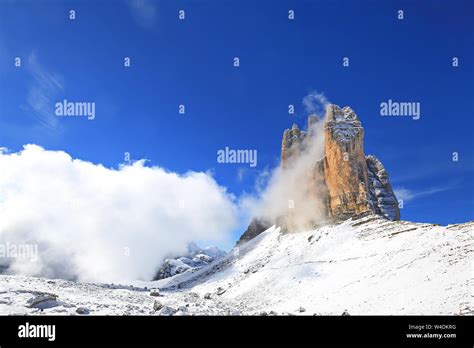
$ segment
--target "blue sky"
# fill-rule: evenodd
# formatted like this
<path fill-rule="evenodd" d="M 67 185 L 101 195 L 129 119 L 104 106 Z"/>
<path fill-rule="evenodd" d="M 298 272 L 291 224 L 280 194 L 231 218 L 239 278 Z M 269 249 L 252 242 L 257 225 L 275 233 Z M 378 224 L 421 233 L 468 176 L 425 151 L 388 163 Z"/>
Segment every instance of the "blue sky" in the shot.
<path fill-rule="evenodd" d="M 0 145 L 16 152 L 25 144 L 34 143 L 50 150 L 64 150 L 74 157 L 115 168 L 123 162 L 125 151 L 135 160 L 146 158 L 153 164 L 175 172 L 211 170 L 217 182 L 239 197 L 243 192 L 253 193 L 259 172 L 278 165 L 283 130 L 294 122 L 303 127 L 307 116 L 301 99 L 315 89 L 340 106 L 349 105 L 356 111 L 365 129 L 365 151 L 380 158 L 387 169 L 394 188 L 403 189 L 406 198 L 401 219 L 444 224 L 474 220 L 474 146 L 473 142 L 474 38 L 472 19 L 474 8 L 472 1 L 250 1 L 66 1 L 1 0 L 0 5 Z M 54 116 L 54 102 L 63 100 L 96 102 L 96 118 L 91 121 L 81 118 L 58 118 Z M 257 149 L 259 165 L 255 168 L 240 164 L 218 164 L 215 152 L 227 146 L 234 149 Z M 380 116 L 380 103 L 389 100 L 421 103 L 421 119 Z M 14 57 L 22 57 L 22 68 L 14 67 Z M 123 57 L 131 57 L 131 68 L 123 67 Z M 180 8 L 186 11 L 185 21 L 177 19 Z M 288 104 L 295 105 L 296 115 L 288 115 Z M 343 56 L 350 58 L 350 67 L 342 67 Z M 77 11 L 75 21 L 68 18 L 70 9 Z M 233 57 L 240 57 L 240 67 L 233 67 Z M 459 57 L 459 67 L 452 67 L 452 57 Z M 185 104 L 186 114 L 178 114 L 179 104 Z M 398 9 L 404 10 L 404 20 L 397 20 Z M 295 10 L 295 20 L 287 18 L 289 9 Z M 452 160 L 453 152 L 460 154 L 457 162 Z M 235 230 L 236 239 L 243 230 Z"/>

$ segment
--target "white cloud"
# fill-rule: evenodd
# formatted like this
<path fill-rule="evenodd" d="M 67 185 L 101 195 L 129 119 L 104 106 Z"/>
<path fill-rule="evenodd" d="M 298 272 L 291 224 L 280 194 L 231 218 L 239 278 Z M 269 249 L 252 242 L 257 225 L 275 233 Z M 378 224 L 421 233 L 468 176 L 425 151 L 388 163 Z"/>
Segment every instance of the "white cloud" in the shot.
<path fill-rule="evenodd" d="M 324 93 L 320 93 L 316 91 L 312 91 L 303 98 L 303 104 L 307 113 L 310 114 L 316 114 L 319 116 L 324 116 L 325 114 L 326 108 L 329 103 L 328 99 L 325 97 Z"/>
<path fill-rule="evenodd" d="M 157 18 L 157 13 L 156 2 L 149 0 L 127 0 L 126 2 L 130 10 L 132 17 L 137 24 L 145 29 L 151 29 L 155 27 Z"/>
<path fill-rule="evenodd" d="M 414 198 L 414 196 L 415 196 L 411 190 L 405 188 L 399 187 L 401 188 L 395 188 L 394 191 L 395 195 L 398 200 L 408 201 Z"/>
<path fill-rule="evenodd" d="M 38 244 L 38 262 L 22 259 L 12 259 L 8 272 L 49 277 L 76 278 L 87 281 L 124 281 L 134 279 L 152 279 L 162 259 L 170 253 L 184 252 L 189 242 L 198 240 L 215 241 L 226 241 L 236 221 L 236 209 L 233 198 L 206 173 L 191 172 L 181 175 L 156 167 L 144 167 L 144 161 L 139 161 L 129 166 L 122 166 L 117 170 L 71 158 L 67 153 L 60 151 L 48 151 L 36 145 L 28 145 L 18 153 L 0 153 L 0 243 Z"/>

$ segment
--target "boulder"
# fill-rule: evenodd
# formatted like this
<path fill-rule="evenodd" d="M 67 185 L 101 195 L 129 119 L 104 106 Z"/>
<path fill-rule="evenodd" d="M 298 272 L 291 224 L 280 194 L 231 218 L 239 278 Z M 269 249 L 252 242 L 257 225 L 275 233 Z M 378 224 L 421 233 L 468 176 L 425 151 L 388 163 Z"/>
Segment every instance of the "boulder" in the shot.
<path fill-rule="evenodd" d="M 76 312 L 77 314 L 86 315 L 90 313 L 89 309 L 88 309 L 84 307 L 78 307 L 76 310 Z"/>
<path fill-rule="evenodd" d="M 170 316 L 174 315 L 177 311 L 177 310 L 169 306 L 163 306 L 158 312 L 159 315 L 164 316 Z"/>
<path fill-rule="evenodd" d="M 160 296 L 160 292 L 159 289 L 155 288 L 157 289 L 152 289 L 149 294 L 151 295 L 149 296 L 158 297 Z"/>
<path fill-rule="evenodd" d="M 155 300 L 153 305 L 153 309 L 154 311 L 158 311 L 164 307 L 162 303 L 159 301 Z"/>
<path fill-rule="evenodd" d="M 35 308 L 44 309 L 54 307 L 58 305 L 58 301 L 57 300 L 58 296 L 54 294 L 48 293 L 37 293 L 34 297 L 30 298 L 27 302 L 27 306 L 30 308 Z"/>

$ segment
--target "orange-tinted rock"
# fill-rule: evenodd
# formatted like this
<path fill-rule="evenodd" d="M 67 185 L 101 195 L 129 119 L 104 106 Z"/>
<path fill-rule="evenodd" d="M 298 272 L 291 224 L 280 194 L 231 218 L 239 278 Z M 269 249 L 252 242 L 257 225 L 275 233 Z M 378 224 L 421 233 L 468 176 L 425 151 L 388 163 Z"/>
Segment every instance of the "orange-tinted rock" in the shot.
<path fill-rule="evenodd" d="M 336 105 L 328 105 L 326 112 L 326 119 L 324 127 L 324 156 L 322 160 L 314 157 L 314 169 L 310 180 L 301 183 L 309 188 L 316 187 L 319 193 L 326 192 L 325 196 L 321 198 L 326 208 L 328 217 L 339 220 L 363 213 L 372 212 L 393 220 L 400 220 L 400 214 L 398 204 L 389 181 L 387 172 L 380 161 L 373 156 L 366 156 L 364 152 L 364 130 L 355 112 L 349 107 L 340 108 Z M 308 119 L 308 132 L 302 131 L 295 125 L 290 129 L 285 130 L 283 137 L 281 164 L 283 168 L 291 169 L 291 163 L 289 159 L 300 155 L 305 149 L 305 144 L 311 136 L 317 136 L 312 133 L 312 126 L 317 120 L 317 116 L 311 115 Z"/>
<path fill-rule="evenodd" d="M 370 211 L 371 207 L 368 201 L 368 183 L 366 158 L 364 152 L 364 131 L 355 113 L 350 108 L 346 107 L 342 109 L 335 105 L 330 105 L 327 109 L 326 120 L 324 132 L 325 151 L 324 170 L 324 175 L 329 194 L 329 204 L 332 217 L 339 219 L 347 218 L 354 215 Z"/>
<path fill-rule="evenodd" d="M 282 227 L 282 231 L 296 231 L 302 228 L 310 229 L 327 219 L 342 220 L 364 213 L 375 213 L 391 220 L 400 220 L 400 212 L 398 203 L 390 184 L 387 171 L 379 160 L 373 156 L 366 156 L 364 150 L 364 130 L 355 112 L 349 107 L 340 108 L 336 105 L 328 105 L 326 112 L 326 120 L 324 126 L 324 150 L 314 157 L 308 149 L 312 148 L 314 137 L 322 135 L 313 128 L 318 119 L 314 114 L 308 117 L 308 131 L 301 131 L 295 123 L 291 129 L 286 129 L 283 135 L 281 153 L 281 169 L 291 171 L 296 165 L 301 170 L 301 161 L 305 162 L 304 173 L 298 172 L 298 185 L 303 185 L 299 191 L 300 201 L 294 201 L 294 208 L 289 208 L 287 212 L 279 216 L 267 217 L 264 224 L 259 223 L 260 219 L 255 219 L 245 234 L 243 240 L 251 239 L 273 224 Z M 315 196 L 319 201 L 314 204 Z"/>

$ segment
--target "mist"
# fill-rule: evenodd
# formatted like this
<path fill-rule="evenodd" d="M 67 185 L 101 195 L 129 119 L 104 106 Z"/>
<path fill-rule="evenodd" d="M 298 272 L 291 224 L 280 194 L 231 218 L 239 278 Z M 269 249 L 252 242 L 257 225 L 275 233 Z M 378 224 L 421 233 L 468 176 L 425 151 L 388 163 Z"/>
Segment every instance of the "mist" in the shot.
<path fill-rule="evenodd" d="M 315 224 L 326 219 L 326 208 L 324 200 L 326 190 L 323 176 L 317 169 L 317 162 L 323 158 L 324 152 L 324 141 L 323 134 L 324 120 L 319 120 L 308 129 L 308 134 L 302 144 L 303 149 L 298 156 L 289 157 L 284 166 L 280 166 L 274 169 L 270 176 L 267 187 L 261 193 L 260 198 L 256 205 L 256 215 L 264 219 L 285 227 L 289 231 L 296 232 L 314 228 Z"/>
<path fill-rule="evenodd" d="M 308 126 L 307 134 L 301 145 L 301 151 L 296 155 L 286 159 L 284 166 L 280 165 L 272 170 L 262 173 L 258 187 L 259 196 L 248 205 L 253 207 L 253 215 L 269 223 L 278 225 L 291 232 L 297 232 L 312 229 L 318 224 L 327 220 L 326 202 L 327 190 L 322 171 L 318 170 L 318 162 L 324 158 L 324 129 L 325 117 L 319 117 L 315 114 L 324 115 L 329 102 L 324 94 L 313 91 L 303 98 L 303 104 L 307 113 L 313 116 L 315 121 Z M 261 181 L 266 182 L 262 186 Z"/>

